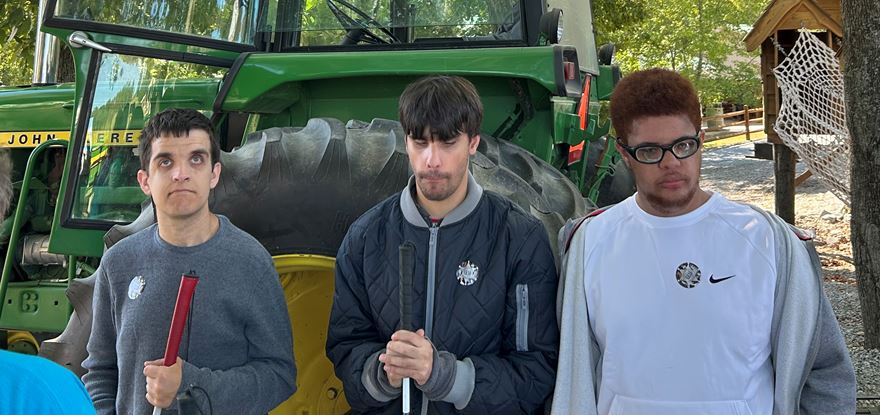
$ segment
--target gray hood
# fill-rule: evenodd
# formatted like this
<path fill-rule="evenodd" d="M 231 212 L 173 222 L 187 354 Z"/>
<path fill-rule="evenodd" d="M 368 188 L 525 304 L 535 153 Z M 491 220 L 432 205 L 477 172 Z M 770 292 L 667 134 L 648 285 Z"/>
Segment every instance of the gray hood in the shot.
<path fill-rule="evenodd" d="M 483 194 L 483 189 L 475 180 L 472 174 L 468 171 L 467 178 L 467 194 L 464 200 L 445 217 L 439 227 L 448 226 L 462 220 L 475 210 Z M 415 175 L 410 177 L 407 185 L 402 191 L 400 199 L 400 207 L 406 220 L 412 225 L 427 228 L 431 225 L 425 219 L 420 210 L 414 197 L 416 193 Z"/>

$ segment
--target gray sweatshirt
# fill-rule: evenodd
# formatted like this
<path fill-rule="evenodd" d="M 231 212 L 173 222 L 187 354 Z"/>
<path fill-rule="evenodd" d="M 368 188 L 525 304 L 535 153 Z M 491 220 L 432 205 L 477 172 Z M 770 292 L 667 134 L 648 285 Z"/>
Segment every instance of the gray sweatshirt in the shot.
<path fill-rule="evenodd" d="M 182 274 L 194 271 L 199 278 L 179 353 L 184 362 L 180 392 L 195 385 L 193 394 L 204 412 L 208 413 L 208 399 L 215 414 L 238 414 L 265 413 L 284 401 L 295 391 L 296 369 L 294 364 L 291 327 L 283 292 L 270 255 L 254 238 L 232 225 L 227 218 L 218 215 L 220 224 L 217 234 L 202 244 L 191 247 L 178 247 L 163 241 L 154 225 L 122 240 L 106 252 L 98 272 L 93 303 L 94 316 L 92 330 L 87 347 L 88 357 L 82 364 L 88 372 L 83 379 L 99 414 L 150 414 L 153 408 L 146 399 L 146 380 L 143 374 L 144 361 L 163 358 L 171 319 Z"/>

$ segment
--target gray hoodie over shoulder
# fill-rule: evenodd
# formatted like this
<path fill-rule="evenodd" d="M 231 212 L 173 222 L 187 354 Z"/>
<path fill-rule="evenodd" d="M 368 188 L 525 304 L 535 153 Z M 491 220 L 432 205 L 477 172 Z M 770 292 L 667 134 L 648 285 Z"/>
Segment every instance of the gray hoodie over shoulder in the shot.
<path fill-rule="evenodd" d="M 775 375 L 774 415 L 845 415 L 854 414 L 856 405 L 856 381 L 853 366 L 837 321 L 822 288 L 821 266 L 814 248 L 808 237 L 776 216 L 757 208 L 752 207 L 767 219 L 774 233 L 777 263 L 777 282 L 771 331 L 771 357 Z M 602 353 L 593 335 L 587 310 L 583 274 L 583 254 L 586 229 L 592 217 L 570 222 L 560 232 L 559 246 L 563 253 L 560 282 L 557 300 L 557 316 L 560 326 L 560 347 L 556 382 L 551 414 L 572 414 L 595 415 L 597 411 L 597 396 L 602 377 L 601 369 Z"/>

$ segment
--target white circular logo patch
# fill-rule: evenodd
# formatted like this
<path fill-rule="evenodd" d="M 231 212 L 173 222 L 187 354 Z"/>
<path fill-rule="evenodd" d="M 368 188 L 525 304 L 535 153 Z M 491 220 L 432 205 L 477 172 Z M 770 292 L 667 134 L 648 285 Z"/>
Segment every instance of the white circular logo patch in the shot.
<path fill-rule="evenodd" d="M 145 279 L 141 276 L 135 276 L 131 281 L 128 290 L 128 297 L 133 300 L 139 297 L 143 291 L 145 284 Z"/>
<path fill-rule="evenodd" d="M 700 282 L 701 276 L 701 272 L 697 265 L 687 262 L 679 265 L 675 273 L 676 280 L 683 288 L 692 288 Z"/>

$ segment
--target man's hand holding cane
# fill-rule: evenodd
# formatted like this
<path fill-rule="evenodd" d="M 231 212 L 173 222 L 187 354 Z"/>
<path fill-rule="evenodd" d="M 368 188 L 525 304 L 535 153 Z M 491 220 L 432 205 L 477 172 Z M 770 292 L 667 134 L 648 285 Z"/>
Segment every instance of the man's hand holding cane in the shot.
<path fill-rule="evenodd" d="M 143 372 L 146 378 L 146 397 L 149 403 L 155 407 L 164 409 L 171 406 L 178 392 L 182 379 L 182 370 L 183 360 L 178 357 L 176 363 L 171 366 L 164 366 L 164 359 L 158 359 L 145 362 Z"/>
<path fill-rule="evenodd" d="M 430 377 L 433 365 L 433 346 L 424 335 L 424 330 L 420 329 L 415 332 L 404 330 L 400 330 L 394 333 L 386 346 L 386 353 L 379 355 L 379 360 L 384 363 L 384 367 L 391 385 L 395 387 L 400 387 L 402 378 L 410 377 L 419 385 L 425 384 Z"/>

